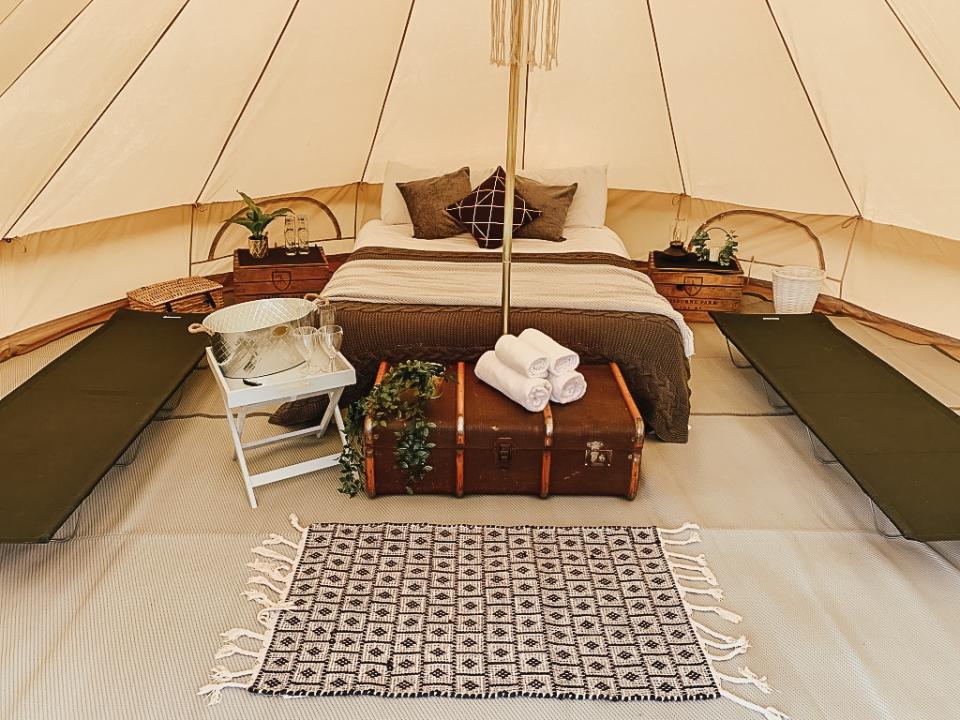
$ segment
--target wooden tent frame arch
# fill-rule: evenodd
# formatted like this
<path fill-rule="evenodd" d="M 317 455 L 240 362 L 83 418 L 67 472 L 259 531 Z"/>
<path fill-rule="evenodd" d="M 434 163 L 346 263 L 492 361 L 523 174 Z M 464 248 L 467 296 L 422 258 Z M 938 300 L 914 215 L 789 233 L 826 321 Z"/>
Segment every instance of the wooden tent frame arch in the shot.
<path fill-rule="evenodd" d="M 294 202 L 304 202 L 314 205 L 322 210 L 330 220 L 335 230 L 335 237 L 327 239 L 334 240 L 342 239 L 342 232 L 338 220 L 328 205 L 315 198 L 307 196 L 296 195 L 272 198 L 258 202 L 262 205 L 273 205 Z M 244 207 L 222 222 L 221 226 L 215 236 L 210 248 L 206 260 L 210 261 L 218 259 L 215 254 L 220 241 L 233 220 L 243 215 L 247 211 Z"/>
<path fill-rule="evenodd" d="M 698 227 L 694 234 L 701 232 L 714 223 L 726 217 L 737 215 L 745 215 L 767 217 L 792 225 L 801 229 L 813 243 L 816 249 L 820 270 L 826 270 L 825 261 L 822 245 L 818 237 L 809 226 L 797 220 L 770 211 L 746 209 L 734 209 L 720 212 L 709 217 Z M 753 260 L 760 264 L 769 264 Z"/>

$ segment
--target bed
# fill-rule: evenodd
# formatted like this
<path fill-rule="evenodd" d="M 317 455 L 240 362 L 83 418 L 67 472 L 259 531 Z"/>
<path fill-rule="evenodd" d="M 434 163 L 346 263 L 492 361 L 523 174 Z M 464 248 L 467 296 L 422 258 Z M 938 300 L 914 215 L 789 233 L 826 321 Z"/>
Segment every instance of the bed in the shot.
<path fill-rule="evenodd" d="M 664 441 L 681 443 L 687 440 L 689 412 L 689 357 L 693 352 L 692 334 L 682 319 L 654 289 L 648 278 L 636 269 L 619 237 L 608 227 L 567 227 L 563 243 L 516 239 L 513 248 L 511 331 L 517 333 L 528 327 L 536 327 L 579 353 L 585 362 L 618 362 L 649 429 Z M 473 361 L 494 345 L 501 329 L 500 290 L 500 250 L 481 250 L 469 235 L 433 240 L 414 239 L 411 225 L 389 225 L 374 219 L 361 229 L 353 252 L 331 279 L 323 293 L 336 306 L 338 322 L 344 329 L 343 352 L 355 366 L 358 376 L 357 396 L 371 384 L 381 359 L 393 362 L 412 357 L 439 362 Z"/>

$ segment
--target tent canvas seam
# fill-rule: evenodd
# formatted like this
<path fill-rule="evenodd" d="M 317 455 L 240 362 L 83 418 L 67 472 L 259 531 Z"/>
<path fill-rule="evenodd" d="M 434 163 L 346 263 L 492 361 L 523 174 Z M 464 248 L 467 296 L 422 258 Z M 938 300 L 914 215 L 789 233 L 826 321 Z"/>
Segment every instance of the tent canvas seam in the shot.
<path fill-rule="evenodd" d="M 921 47 L 915 36 L 909 29 L 893 5 L 890 0 L 883 0 L 915 48 L 949 97 L 955 107 L 960 111 L 960 103 L 936 68 Z"/>
<path fill-rule="evenodd" d="M 64 34 L 92 3 L 94 0 L 88 0 L 83 6 L 40 50 L 10 83 L 0 93 L 0 99 L 15 85 L 51 46 Z M 12 14 L 12 10 L 3 20 L 0 20 L 0 25 L 8 17 Z"/>
<path fill-rule="evenodd" d="M 300 0 L 294 0 L 289 13 L 257 77 L 223 143 L 218 154 L 195 199 L 194 204 L 200 203 L 202 197 L 236 131 L 272 60 L 290 24 L 294 14 L 299 6 Z"/>
<path fill-rule="evenodd" d="M 43 194 L 58 174 L 110 109 L 162 41 L 172 27 L 177 21 L 191 1 L 185 0 L 183 3 L 148 50 L 116 92 L 103 108 L 87 129 L 34 195 L 9 226 L 0 233 L 0 237 L 5 237 L 22 219 L 30 209 Z"/>
<path fill-rule="evenodd" d="M 394 61 L 384 94 L 371 142 L 360 176 L 356 183 L 353 226 L 354 236 L 358 231 L 358 225 L 359 205 L 361 188 L 365 181 L 366 174 L 376 143 L 385 110 L 389 97 L 414 10 L 416 0 L 411 0 L 404 26 L 401 35 Z"/>
<path fill-rule="evenodd" d="M 852 191 L 840 164 L 839 160 L 827 134 L 812 98 L 800 72 L 799 68 L 771 4 L 770 0 L 764 0 L 771 18 L 777 30 L 796 77 L 799 82 L 818 127 L 846 190 L 858 216 L 862 216 L 862 211 Z"/>
<path fill-rule="evenodd" d="M 647 7 L 652 37 L 656 54 L 666 110 L 677 163 L 678 171 L 681 183 L 682 195 L 687 195 L 687 187 L 683 167 L 680 156 L 679 150 L 666 83 L 652 9 L 651 0 L 646 0 Z"/>

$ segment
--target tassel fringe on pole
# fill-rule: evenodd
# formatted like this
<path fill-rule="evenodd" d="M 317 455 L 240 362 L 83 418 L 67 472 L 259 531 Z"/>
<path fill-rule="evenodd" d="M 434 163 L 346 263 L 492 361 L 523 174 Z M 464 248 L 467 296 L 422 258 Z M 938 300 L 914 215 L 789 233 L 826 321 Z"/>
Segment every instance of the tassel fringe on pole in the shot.
<path fill-rule="evenodd" d="M 560 0 L 491 0 L 491 39 L 490 62 L 496 66 L 519 65 L 550 70 L 557 64 L 559 35 Z M 522 23 L 521 34 L 513 32 L 518 23 Z"/>
<path fill-rule="evenodd" d="M 745 654 L 750 647 L 746 637 L 742 636 L 735 638 L 712 629 L 696 618 L 711 613 L 729 623 L 736 624 L 741 622 L 741 616 L 716 605 L 699 605 L 688 602 L 687 595 L 699 596 L 706 595 L 720 601 L 723 595 L 716 578 L 708 566 L 704 555 L 691 555 L 667 550 L 669 546 L 688 545 L 700 543 L 699 527 L 691 523 L 686 523 L 678 529 L 657 529 L 661 544 L 664 548 L 664 556 L 680 594 L 692 626 L 706 658 L 720 695 L 747 709 L 754 711 L 766 720 L 791 720 L 788 716 L 773 707 L 760 705 L 733 692 L 730 687 L 744 688 L 748 686 L 766 695 L 773 692 L 765 677 L 757 676 L 750 668 L 743 666 L 737 668 L 738 676 L 723 672 L 716 666 Z M 689 585 L 690 582 L 705 583 L 710 587 L 704 588 Z M 686 538 L 676 537 L 688 533 Z M 726 652 L 714 653 L 710 649 Z"/>

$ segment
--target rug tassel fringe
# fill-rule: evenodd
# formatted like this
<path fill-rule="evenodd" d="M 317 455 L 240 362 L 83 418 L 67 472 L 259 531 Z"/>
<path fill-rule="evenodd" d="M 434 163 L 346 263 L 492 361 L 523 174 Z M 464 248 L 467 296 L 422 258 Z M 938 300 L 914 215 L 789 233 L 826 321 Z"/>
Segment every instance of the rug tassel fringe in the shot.
<path fill-rule="evenodd" d="M 695 613 L 712 613 L 731 623 L 742 622 L 741 616 L 717 605 L 705 606 L 691 604 L 684 599 L 683 603 L 688 613 L 691 625 L 701 645 L 701 649 L 713 674 L 720 695 L 761 716 L 766 720 L 791 720 L 788 716 L 775 708 L 758 704 L 736 694 L 724 686 L 751 687 L 765 694 L 773 692 L 765 677 L 759 676 L 747 667 L 739 667 L 739 677 L 719 671 L 717 665 L 745 654 L 751 646 L 745 636 L 735 638 L 712 629 L 691 617 Z M 691 532 L 686 539 L 664 539 L 663 534 L 673 535 L 701 529 L 691 523 L 686 523 L 679 528 L 672 530 L 658 529 L 665 558 L 681 596 L 694 595 L 707 595 L 722 601 L 722 591 L 715 576 L 708 566 L 704 554 L 695 556 L 666 550 L 666 546 L 693 544 L 701 540 L 698 532 Z M 682 582 L 708 583 L 709 588 L 689 587 Z M 720 654 L 708 653 L 708 648 L 727 652 Z M 681 574 L 677 571 L 685 571 L 695 574 Z"/>
<path fill-rule="evenodd" d="M 764 707 L 740 697 L 720 687 L 720 695 L 747 709 L 751 710 L 759 714 L 766 720 L 790 720 L 790 717 L 773 707 L 768 706 Z"/>
<path fill-rule="evenodd" d="M 248 676 L 252 676 L 255 671 L 254 668 L 234 672 L 230 672 L 226 667 L 221 665 L 213 668 L 210 674 L 210 679 L 219 682 L 226 682 L 241 677 Z"/>
<path fill-rule="evenodd" d="M 678 580 L 683 580 L 691 582 L 705 582 L 712 586 L 717 586 L 718 582 L 715 577 L 711 576 L 707 577 L 702 576 L 698 577 L 693 576 L 683 575 L 676 573 L 674 577 Z"/>
<path fill-rule="evenodd" d="M 266 636 L 243 628 L 232 628 L 220 634 L 225 639 L 231 641 L 236 641 L 242 638 L 250 638 L 262 642 L 266 640 Z"/>
<path fill-rule="evenodd" d="M 235 655 L 242 655 L 257 658 L 260 656 L 260 652 L 246 649 L 231 643 L 227 643 L 218 650 L 214 656 L 214 659 L 219 660 L 234 656 Z"/>
<path fill-rule="evenodd" d="M 299 519 L 296 514 L 289 514 L 289 521 L 292 527 L 300 533 L 302 534 L 306 532 L 307 528 L 300 525 Z"/>
<path fill-rule="evenodd" d="M 223 690 L 228 688 L 249 689 L 251 683 L 247 683 L 229 681 L 225 682 L 214 683 L 202 686 L 198 692 L 198 696 L 209 695 L 207 705 L 211 706 L 219 704 L 221 700 L 221 695 Z"/>
<path fill-rule="evenodd" d="M 301 526 L 296 515 L 292 514 L 288 517 L 292 527 L 300 533 L 300 542 L 296 543 L 277 533 L 272 533 L 257 547 L 250 551 L 258 556 L 246 565 L 263 574 L 248 578 L 248 584 L 269 589 L 277 595 L 276 601 L 260 590 L 246 590 L 240 595 L 261 606 L 256 616 L 257 621 L 266 631 L 261 633 L 241 628 L 231 628 L 220 634 L 227 641 L 214 655 L 215 660 L 238 656 L 255 658 L 255 665 L 245 670 L 231 671 L 224 665 L 215 666 L 210 673 L 210 679 L 215 681 L 199 688 L 198 696 L 208 696 L 208 706 L 220 703 L 223 690 L 232 688 L 249 689 L 262 665 L 281 610 L 294 607 L 287 599 L 295 568 L 300 558 L 309 528 Z M 268 546 L 287 545 L 295 550 L 295 558 L 290 558 L 271 550 Z M 248 649 L 234 643 L 242 639 L 254 640 L 258 645 L 258 649 Z M 249 677 L 247 681 L 237 680 Z"/>
<path fill-rule="evenodd" d="M 261 545 L 255 548 L 251 549 L 252 553 L 268 558 L 277 560 L 291 567 L 294 561 L 295 560 Z"/>
<path fill-rule="evenodd" d="M 660 534 L 677 534 L 691 530 L 701 530 L 700 526 L 696 524 L 688 522 L 677 528 L 670 529 L 657 527 L 657 529 Z"/>
<path fill-rule="evenodd" d="M 255 590 L 250 590 L 241 592 L 242 596 L 251 601 L 261 605 L 266 608 L 272 608 L 278 605 L 276 601 L 272 600 L 263 593 Z"/>
<path fill-rule="evenodd" d="M 683 586 L 679 586 L 682 595 L 686 596 L 688 594 L 696 594 L 709 595 L 719 601 L 723 600 L 723 591 L 719 588 L 692 588 Z"/>
<path fill-rule="evenodd" d="M 248 562 L 246 566 L 250 568 L 266 575 L 272 579 L 285 584 L 289 584 L 291 573 L 290 571 L 284 572 L 278 565 L 259 560 Z"/>
<path fill-rule="evenodd" d="M 275 533 L 271 533 L 270 537 L 263 541 L 262 545 L 277 545 L 281 544 L 286 545 L 296 550 L 299 546 L 282 535 Z"/>
<path fill-rule="evenodd" d="M 724 662 L 732 659 L 747 652 L 749 645 L 742 645 L 734 648 L 724 655 L 720 656 L 706 653 L 707 657 L 712 661 L 717 662 Z"/>
<path fill-rule="evenodd" d="M 703 576 L 703 580 L 712 586 L 717 586 L 718 582 L 716 577 L 710 569 L 706 566 L 692 565 L 677 563 L 671 563 L 670 565 L 672 569 L 680 569 L 695 572 L 699 572 Z"/>
<path fill-rule="evenodd" d="M 735 624 L 742 621 L 742 617 L 737 614 L 718 606 L 700 606 L 684 602 L 685 606 L 689 611 L 694 612 L 709 613 L 711 612 L 728 621 Z"/>
<path fill-rule="evenodd" d="M 248 584 L 263 586 L 275 592 L 278 596 L 282 597 L 285 590 L 276 586 L 263 576 L 256 576 L 248 578 Z M 290 584 L 286 583 L 287 587 Z"/>

